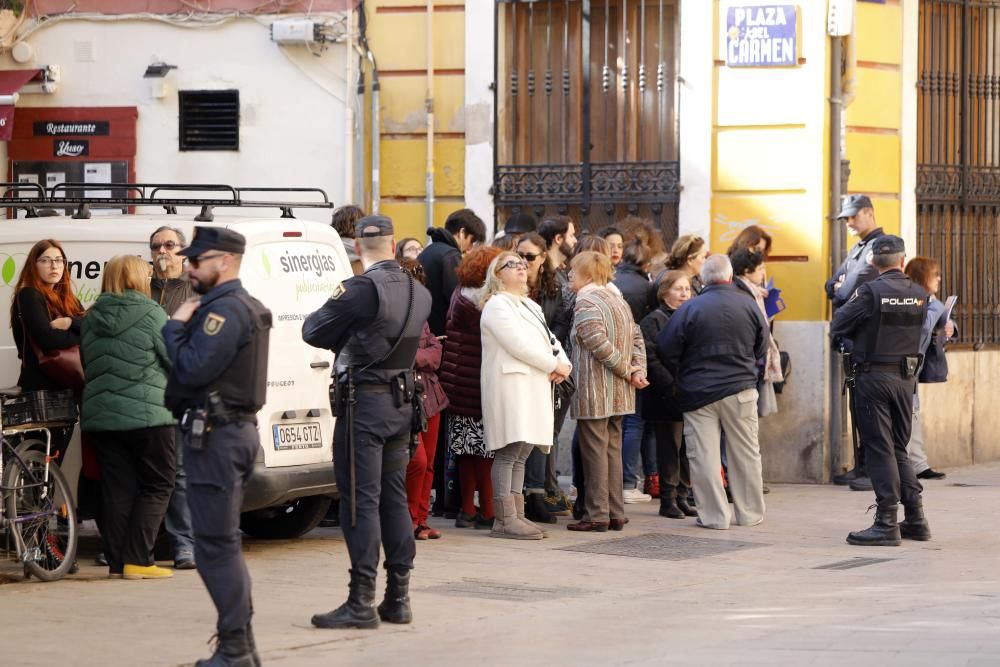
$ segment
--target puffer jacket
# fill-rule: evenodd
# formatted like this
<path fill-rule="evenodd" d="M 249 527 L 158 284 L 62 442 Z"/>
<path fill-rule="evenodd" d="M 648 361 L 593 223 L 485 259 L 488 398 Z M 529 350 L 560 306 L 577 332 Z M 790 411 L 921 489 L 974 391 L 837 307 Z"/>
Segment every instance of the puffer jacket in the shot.
<path fill-rule="evenodd" d="M 166 313 L 157 303 L 138 292 L 128 290 L 121 294 L 102 293 L 89 311 L 82 324 L 81 352 L 86 382 L 83 394 L 81 413 L 81 430 L 86 431 L 125 431 L 175 424 L 174 418 L 164 406 L 164 393 L 170 366 L 161 330 L 167 319 Z"/>
<path fill-rule="evenodd" d="M 481 330 L 480 326 L 481 312 L 478 306 L 479 290 L 471 288 L 464 288 L 454 291 L 446 322 L 446 336 L 439 378 L 449 401 L 449 413 L 481 419 L 482 415 L 480 375 L 482 356 Z"/>

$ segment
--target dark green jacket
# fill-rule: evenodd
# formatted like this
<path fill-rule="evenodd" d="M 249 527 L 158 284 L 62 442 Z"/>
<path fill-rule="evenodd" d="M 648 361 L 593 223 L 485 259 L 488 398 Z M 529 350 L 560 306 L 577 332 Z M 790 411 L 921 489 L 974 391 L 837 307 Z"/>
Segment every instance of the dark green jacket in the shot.
<path fill-rule="evenodd" d="M 83 319 L 81 338 L 81 353 L 86 379 L 81 408 L 81 428 L 85 431 L 123 431 L 175 424 L 172 414 L 164 407 L 164 393 L 170 366 L 161 330 L 167 319 L 166 313 L 156 302 L 138 292 L 129 290 L 121 294 L 102 293 Z"/>

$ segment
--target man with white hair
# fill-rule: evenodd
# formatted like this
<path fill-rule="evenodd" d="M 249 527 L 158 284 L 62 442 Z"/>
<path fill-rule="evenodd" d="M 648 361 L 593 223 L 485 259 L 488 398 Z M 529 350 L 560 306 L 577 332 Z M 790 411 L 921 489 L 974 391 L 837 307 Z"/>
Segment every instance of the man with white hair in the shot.
<path fill-rule="evenodd" d="M 721 476 L 721 432 L 726 431 L 729 482 L 737 525 L 750 526 L 759 524 L 764 516 L 763 484 L 758 440 L 757 389 L 757 363 L 766 353 L 770 334 L 765 320 L 755 302 L 732 284 L 733 268 L 726 255 L 713 255 L 706 260 L 700 273 L 704 288 L 698 297 L 687 302 L 678 309 L 657 339 L 657 350 L 660 358 L 677 380 L 679 405 L 684 414 L 684 432 L 698 514 L 698 525 L 705 528 L 727 529 L 734 518 L 726 498 Z"/>

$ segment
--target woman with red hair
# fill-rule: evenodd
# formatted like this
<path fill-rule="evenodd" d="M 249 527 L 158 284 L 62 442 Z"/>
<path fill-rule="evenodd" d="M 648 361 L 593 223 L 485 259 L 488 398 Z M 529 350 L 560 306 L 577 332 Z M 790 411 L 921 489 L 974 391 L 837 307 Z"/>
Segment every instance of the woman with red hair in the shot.
<path fill-rule="evenodd" d="M 73 389 L 78 395 L 83 387 L 64 387 L 43 373 L 35 349 L 46 352 L 79 346 L 80 340 L 80 326 L 84 310 L 73 291 L 62 246 L 54 238 L 36 242 L 29 252 L 17 281 L 11 307 L 10 325 L 21 362 L 18 384 L 24 392 L 47 390 Z M 73 432 L 71 427 L 51 430 L 53 453 L 61 463 Z"/>
<path fill-rule="evenodd" d="M 37 242 L 31 249 L 17 281 L 12 304 L 10 321 L 13 335 L 22 363 L 18 383 L 23 391 L 53 390 L 66 389 L 44 374 L 40 367 L 35 348 L 45 352 L 79 346 L 80 325 L 84 310 L 73 291 L 62 246 L 54 238 Z"/>

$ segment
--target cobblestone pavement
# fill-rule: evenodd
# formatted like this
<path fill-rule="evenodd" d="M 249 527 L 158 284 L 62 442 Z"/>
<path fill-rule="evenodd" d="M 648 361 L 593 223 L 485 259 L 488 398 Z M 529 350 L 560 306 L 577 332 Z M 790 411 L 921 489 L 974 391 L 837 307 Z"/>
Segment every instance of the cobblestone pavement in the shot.
<path fill-rule="evenodd" d="M 550 529 L 551 539 L 532 543 L 490 539 L 485 531 L 455 529 L 440 518 L 432 522 L 445 533 L 443 540 L 420 542 L 412 590 L 415 623 L 369 631 L 314 630 L 309 623 L 310 614 L 337 606 L 346 595 L 347 555 L 338 529 L 319 529 L 299 540 L 276 542 L 250 541 L 245 547 L 255 587 L 255 628 L 266 665 L 663 665 L 1000 665 L 1000 533 L 992 520 L 1000 507 L 1000 464 L 950 470 L 947 480 L 926 483 L 925 504 L 934 540 L 895 548 L 859 548 L 845 544 L 846 532 L 870 524 L 870 495 L 831 486 L 772 485 L 764 524 L 722 532 L 698 529 L 692 521 L 659 518 L 655 503 L 627 506 L 631 521 L 623 533 L 575 534 L 565 530 L 566 519 Z M 0 586 L 0 665 L 180 665 L 208 655 L 214 615 L 197 573 L 184 571 L 168 581 L 110 581 L 87 560 L 79 574 L 57 584 L 11 583 Z M 0 575 L 16 572 L 0 564 Z"/>

